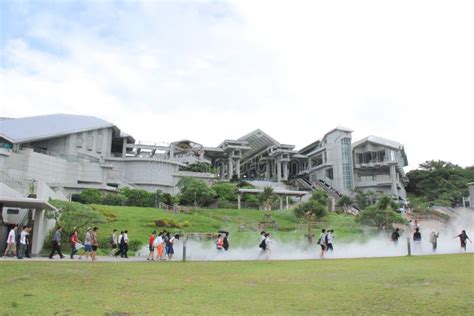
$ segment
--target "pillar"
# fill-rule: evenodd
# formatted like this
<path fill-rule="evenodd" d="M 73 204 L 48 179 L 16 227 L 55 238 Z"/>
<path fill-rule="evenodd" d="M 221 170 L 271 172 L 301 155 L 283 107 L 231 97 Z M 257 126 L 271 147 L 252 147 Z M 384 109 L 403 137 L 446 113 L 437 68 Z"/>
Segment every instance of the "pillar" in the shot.
<path fill-rule="evenodd" d="M 283 209 L 283 198 L 280 194 L 279 198 L 280 204 L 280 209 L 279 207 L 280 210 Z"/>
<path fill-rule="evenodd" d="M 281 175 L 282 167 L 282 162 L 280 161 L 276 161 L 277 175 L 277 182 L 280 182 L 282 179 L 282 173 Z"/>
<path fill-rule="evenodd" d="M 127 146 L 126 148 L 127 143 L 127 139 L 125 137 L 123 140 L 122 154 L 122 158 L 125 158 L 126 154 L 126 152 Z"/>
<path fill-rule="evenodd" d="M 289 162 L 286 161 L 282 162 L 283 172 L 283 180 L 288 180 L 288 173 L 289 175 L 288 168 L 288 163 Z"/>
<path fill-rule="evenodd" d="M 233 162 L 232 158 L 229 158 L 228 163 L 228 180 L 231 180 L 233 173 Z"/>
<path fill-rule="evenodd" d="M 239 192 L 237 196 L 237 208 L 240 209 L 241 209 L 241 193 Z"/>
<path fill-rule="evenodd" d="M 391 188 L 392 194 L 398 197 L 397 184 L 396 168 L 395 164 L 390 164 L 390 170 Z"/>
<path fill-rule="evenodd" d="M 225 176 L 225 165 L 223 161 L 222 160 L 219 164 L 220 168 L 220 179 L 223 180 Z"/>
<path fill-rule="evenodd" d="M 265 169 L 266 173 L 266 180 L 269 180 L 270 179 L 271 171 L 270 173 L 271 169 L 271 165 L 270 160 L 267 160 L 266 167 L 266 171 Z"/>
<path fill-rule="evenodd" d="M 236 160 L 236 174 L 239 179 L 240 179 L 240 158 Z"/>
<path fill-rule="evenodd" d="M 289 209 L 289 196 L 287 195 L 285 196 L 286 200 L 286 209 Z"/>

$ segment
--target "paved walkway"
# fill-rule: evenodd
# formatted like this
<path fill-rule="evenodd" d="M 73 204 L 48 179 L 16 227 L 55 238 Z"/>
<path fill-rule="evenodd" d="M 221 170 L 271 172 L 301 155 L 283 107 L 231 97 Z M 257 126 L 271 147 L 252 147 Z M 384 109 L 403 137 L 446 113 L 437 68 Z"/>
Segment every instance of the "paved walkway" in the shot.
<path fill-rule="evenodd" d="M 52 260 L 47 257 L 34 257 L 30 258 L 18 259 L 15 257 L 9 257 L 5 258 L 0 256 L 0 262 L 59 262 L 93 262 L 90 258 L 86 259 L 84 257 L 80 260 L 76 255 L 75 259 L 70 259 L 70 256 L 65 256 L 62 260 L 56 255 Z M 97 256 L 97 260 L 95 262 L 114 262 L 118 263 L 135 262 L 147 262 L 146 257 L 140 257 L 138 256 L 126 258 L 116 258 L 109 256 Z M 181 261 L 181 258 L 176 257 L 171 261 Z M 155 260 L 150 262 L 160 262 Z"/>

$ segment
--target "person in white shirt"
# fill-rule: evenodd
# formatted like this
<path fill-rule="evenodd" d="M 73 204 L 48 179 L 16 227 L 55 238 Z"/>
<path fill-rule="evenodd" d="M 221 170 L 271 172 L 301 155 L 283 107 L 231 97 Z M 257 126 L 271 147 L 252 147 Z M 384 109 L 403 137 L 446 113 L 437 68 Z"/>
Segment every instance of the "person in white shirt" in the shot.
<path fill-rule="evenodd" d="M 115 256 L 116 253 L 118 249 L 117 247 L 118 247 L 119 240 L 118 238 L 117 229 L 114 229 L 111 238 L 111 243 L 112 249 L 110 253 L 108 254 L 111 256 Z"/>
<path fill-rule="evenodd" d="M 18 254 L 17 258 L 22 260 L 25 255 L 26 248 L 27 244 L 27 236 L 29 235 L 27 226 L 23 226 L 23 229 L 20 235 L 20 241 Z"/>
<path fill-rule="evenodd" d="M 9 253 L 13 253 L 13 256 L 16 256 L 16 234 L 18 225 L 15 224 L 14 226 L 9 232 L 7 239 L 7 246 L 6 248 L 3 256 L 6 257 Z"/>
<path fill-rule="evenodd" d="M 320 258 L 324 258 L 324 254 L 326 250 L 327 246 L 326 241 L 326 230 L 324 229 L 322 229 L 318 242 L 318 243 L 320 246 L 321 247 Z"/>
<path fill-rule="evenodd" d="M 268 260 L 271 254 L 272 249 L 273 245 L 273 241 L 271 239 L 271 235 L 268 233 L 266 233 L 265 236 L 265 259 Z"/>
<path fill-rule="evenodd" d="M 332 230 L 328 230 L 326 238 L 327 243 L 326 246 L 327 247 L 326 252 L 329 251 L 333 252 L 333 235 L 334 231 L 331 229 Z"/>
<path fill-rule="evenodd" d="M 123 237 L 123 252 L 122 257 L 124 258 L 128 258 L 128 249 L 129 245 L 128 230 L 125 230 L 122 239 Z"/>
<path fill-rule="evenodd" d="M 162 234 L 164 233 L 160 232 L 154 241 L 154 246 L 157 251 L 157 260 L 163 260 L 163 254 L 164 242 L 162 236 Z"/>

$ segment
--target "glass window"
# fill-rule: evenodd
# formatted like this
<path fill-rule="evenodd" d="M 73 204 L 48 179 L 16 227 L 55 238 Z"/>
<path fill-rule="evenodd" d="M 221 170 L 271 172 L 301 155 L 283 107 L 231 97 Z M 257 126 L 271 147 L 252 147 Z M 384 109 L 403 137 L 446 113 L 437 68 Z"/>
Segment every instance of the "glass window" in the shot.
<path fill-rule="evenodd" d="M 348 190 L 352 190 L 353 186 L 352 167 L 352 159 L 351 146 L 351 142 L 350 138 L 343 138 L 341 141 L 342 166 L 343 176 L 343 180 L 344 188 Z"/>

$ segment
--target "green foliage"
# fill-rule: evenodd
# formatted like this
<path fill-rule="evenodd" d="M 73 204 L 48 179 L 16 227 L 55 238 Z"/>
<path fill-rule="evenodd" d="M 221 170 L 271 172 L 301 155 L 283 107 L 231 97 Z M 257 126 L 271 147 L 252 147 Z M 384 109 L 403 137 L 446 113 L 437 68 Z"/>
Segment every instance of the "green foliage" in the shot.
<path fill-rule="evenodd" d="M 397 211 L 397 203 L 392 200 L 390 196 L 382 196 L 377 203 L 368 207 L 359 214 L 358 221 L 362 224 L 379 228 L 377 229 L 389 228 L 394 223 L 405 223 L 405 221 Z"/>
<path fill-rule="evenodd" d="M 211 167 L 211 165 L 205 162 L 195 162 L 197 163 L 190 164 L 186 166 L 180 166 L 180 171 L 196 172 L 207 173 L 216 173 L 216 172 L 215 168 Z"/>
<path fill-rule="evenodd" d="M 120 189 L 120 194 L 126 198 L 126 205 L 135 206 L 156 207 L 161 197 L 161 191 L 157 190 L 155 193 L 149 192 L 143 189 L 134 189 L 127 187 Z"/>
<path fill-rule="evenodd" d="M 80 199 L 82 203 L 89 204 L 94 204 L 101 203 L 102 197 L 101 192 L 97 189 L 85 189 L 81 191 L 80 195 Z"/>
<path fill-rule="evenodd" d="M 80 236 L 85 233 L 88 226 L 98 226 L 107 222 L 106 218 L 101 213 L 89 206 L 75 202 L 71 202 L 58 200 L 50 200 L 50 203 L 59 210 L 59 215 L 57 219 L 57 224 L 63 228 L 63 232 L 62 236 L 63 242 L 67 242 L 68 236 L 76 227 L 79 230 Z M 45 244 L 49 245 L 49 241 Z"/>
<path fill-rule="evenodd" d="M 218 200 L 232 201 L 237 201 L 236 185 L 231 183 L 215 183 L 212 187 L 212 189 L 216 192 Z"/>
<path fill-rule="evenodd" d="M 177 204 L 181 201 L 180 200 L 179 196 L 174 196 L 168 193 L 164 193 L 161 197 L 161 202 L 166 203 L 164 204 L 171 205 Z"/>
<path fill-rule="evenodd" d="M 417 197 L 424 197 L 430 206 L 435 205 L 454 206 L 462 203 L 462 197 L 469 196 L 467 184 L 474 181 L 474 166 L 465 168 L 456 165 L 449 162 L 439 161 L 428 161 L 420 165 L 419 169 L 413 170 L 407 173 L 409 181 L 406 191 L 413 194 Z"/>
<path fill-rule="evenodd" d="M 353 202 L 353 201 L 350 197 L 346 195 L 342 195 L 340 199 L 338 201 L 336 205 L 336 206 L 340 208 L 344 208 L 352 206 Z"/>
<path fill-rule="evenodd" d="M 328 198 L 327 193 L 321 190 L 315 190 L 310 198 L 307 202 L 301 203 L 294 209 L 294 214 L 298 217 L 303 217 L 310 212 L 314 218 L 318 219 L 323 217 L 327 214 L 328 210 Z"/>
<path fill-rule="evenodd" d="M 106 193 L 102 199 L 102 203 L 106 205 L 125 205 L 127 200 L 127 199 L 123 194 L 117 193 Z"/>
<path fill-rule="evenodd" d="M 371 191 L 365 192 L 361 190 L 356 190 L 356 196 L 355 194 L 354 204 L 360 209 L 364 209 L 368 206 L 374 204 L 376 200 L 376 197 L 375 192 Z"/>
<path fill-rule="evenodd" d="M 186 177 L 179 180 L 178 186 L 181 191 L 180 199 L 182 204 L 187 205 L 194 205 L 195 202 L 197 206 L 203 206 L 207 205 L 213 201 L 217 195 L 215 191 L 211 188 L 202 180 L 196 179 L 190 177 Z"/>
<path fill-rule="evenodd" d="M 274 193 L 272 188 L 270 187 L 264 187 L 263 192 L 258 195 L 258 201 L 260 206 L 265 210 L 271 210 L 272 202 L 276 201 L 277 197 Z"/>

